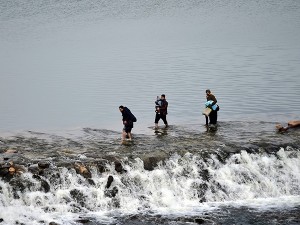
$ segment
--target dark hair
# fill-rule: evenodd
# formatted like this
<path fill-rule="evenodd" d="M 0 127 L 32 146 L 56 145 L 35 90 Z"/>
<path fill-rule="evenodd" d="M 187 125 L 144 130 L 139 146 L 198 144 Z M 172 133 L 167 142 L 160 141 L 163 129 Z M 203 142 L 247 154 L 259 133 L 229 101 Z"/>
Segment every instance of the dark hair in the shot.
<path fill-rule="evenodd" d="M 124 107 L 125 106 L 121 105 L 119 106 L 119 110 L 120 108 L 123 109 Z"/>
<path fill-rule="evenodd" d="M 210 89 L 208 89 L 207 88 L 206 93 L 211 93 Z"/>
<path fill-rule="evenodd" d="M 165 94 L 160 95 L 165 98 Z"/>

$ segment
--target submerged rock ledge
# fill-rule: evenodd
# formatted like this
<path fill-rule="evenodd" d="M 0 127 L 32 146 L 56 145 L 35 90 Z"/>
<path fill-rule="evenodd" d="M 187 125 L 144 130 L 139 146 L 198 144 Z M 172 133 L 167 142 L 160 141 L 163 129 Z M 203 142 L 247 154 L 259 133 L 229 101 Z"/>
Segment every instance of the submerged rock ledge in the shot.
<path fill-rule="evenodd" d="M 162 167 L 169 168 L 168 172 L 172 171 L 172 157 L 177 155 L 179 159 L 176 163 L 180 164 L 181 159 L 187 164 L 193 159 L 198 172 L 196 181 L 192 183 L 192 187 L 195 191 L 197 201 L 201 203 L 208 201 L 206 197 L 206 191 L 213 192 L 219 189 L 226 194 L 224 186 L 211 178 L 211 173 L 204 164 L 214 165 L 215 160 L 220 164 L 226 164 L 227 159 L 236 159 L 236 165 L 244 162 L 231 156 L 245 152 L 259 156 L 271 155 L 279 158 L 277 152 L 284 147 L 291 158 L 297 157 L 300 145 L 299 134 L 299 129 L 286 133 L 277 133 L 274 127 L 275 123 L 246 123 L 242 122 L 228 123 L 219 123 L 217 129 L 207 131 L 204 127 L 196 127 L 172 126 L 160 133 L 151 135 L 136 134 L 133 142 L 129 142 L 125 145 L 120 144 L 120 133 L 106 130 L 100 130 L 87 128 L 83 129 L 82 134 L 74 136 L 60 136 L 46 133 L 28 132 L 7 137 L 0 138 L 0 182 L 5 182 L 10 185 L 2 185 L 7 189 L 11 199 L 23 199 L 26 192 L 42 193 L 41 196 L 50 194 L 55 195 L 55 190 L 60 189 L 64 184 L 74 180 L 76 185 L 69 185 L 67 189 L 62 188 L 66 194 L 59 200 L 65 204 L 70 204 L 70 212 L 83 212 L 91 207 L 86 201 L 88 196 L 80 187 L 85 187 L 90 191 L 96 189 L 107 199 L 108 208 L 120 208 L 120 197 L 124 190 L 129 192 L 133 188 L 143 188 L 128 169 L 139 170 L 141 174 Z M 201 224 L 210 224 L 210 217 L 193 217 L 185 218 L 174 218 L 174 221 Z M 147 208 L 149 199 L 143 193 L 136 196 L 143 207 Z M 139 223 L 139 215 L 134 215 L 129 218 L 123 218 L 125 225 L 129 221 Z M 188 177 L 191 170 L 183 166 L 179 176 Z M 155 220 L 161 224 L 171 219 L 155 217 Z M 93 219 L 83 218 L 77 221 L 92 224 Z M 44 212 L 52 211 L 51 207 L 47 205 L 43 207 Z M 150 225 L 153 218 L 145 221 Z M 48 224 L 57 224 L 54 221 Z M 248 175 L 244 174 L 246 180 Z M 41 201 L 37 199 L 37 204 Z M 88 197 L 92 200 L 93 196 Z"/>
<path fill-rule="evenodd" d="M 188 127 L 182 126 L 172 126 L 158 134 L 148 135 L 136 134 L 133 142 L 123 145 L 120 144 L 120 133 L 115 131 L 86 128 L 82 129 L 82 134 L 75 137 L 65 137 L 51 134 L 34 132 L 30 131 L 4 138 L 0 138 L 0 176 L 5 180 L 10 180 L 12 177 L 25 172 L 30 172 L 35 175 L 42 176 L 48 170 L 54 170 L 57 168 L 64 167 L 68 169 L 73 169 L 87 179 L 93 178 L 90 171 L 91 167 L 96 168 L 100 173 L 105 172 L 107 165 L 114 165 L 117 172 L 120 173 L 124 172 L 123 163 L 131 161 L 137 158 L 142 159 L 145 170 L 153 170 L 160 162 L 162 163 L 173 154 L 183 155 L 187 153 L 197 154 L 204 160 L 208 159 L 213 155 L 217 156 L 220 161 L 224 161 L 232 154 L 238 153 L 243 150 L 252 153 L 263 153 L 272 154 L 277 152 L 281 147 L 299 149 L 300 144 L 299 135 L 299 129 L 293 131 L 285 134 L 277 133 L 275 129 L 275 123 L 249 122 L 221 122 L 217 128 L 213 130 L 206 130 L 203 126 L 199 127 L 196 125 Z"/>

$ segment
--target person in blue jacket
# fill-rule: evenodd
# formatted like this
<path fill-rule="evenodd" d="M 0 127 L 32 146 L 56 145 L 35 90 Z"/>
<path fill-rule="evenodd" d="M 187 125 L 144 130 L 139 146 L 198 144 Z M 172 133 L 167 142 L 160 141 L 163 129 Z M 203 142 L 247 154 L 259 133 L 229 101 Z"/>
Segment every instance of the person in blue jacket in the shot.
<path fill-rule="evenodd" d="M 206 100 L 207 98 L 206 106 L 212 109 L 212 110 L 209 115 L 209 124 L 217 124 L 217 113 L 219 110 L 219 106 L 215 103 L 217 103 L 217 99 L 216 98 L 211 92 L 208 88 L 206 91 Z M 206 125 L 208 125 L 208 117 L 206 117 Z"/>

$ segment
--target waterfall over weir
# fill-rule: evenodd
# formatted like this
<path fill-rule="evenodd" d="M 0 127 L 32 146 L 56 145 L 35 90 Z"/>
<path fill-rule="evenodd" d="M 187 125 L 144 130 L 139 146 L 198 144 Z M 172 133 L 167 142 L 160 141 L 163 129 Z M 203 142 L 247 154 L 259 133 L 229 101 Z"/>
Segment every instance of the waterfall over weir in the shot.
<path fill-rule="evenodd" d="M 300 151 L 296 148 L 298 141 L 298 130 L 288 135 L 266 133 L 266 129 L 273 124 L 265 124 L 265 129 L 260 136 L 245 130 L 231 140 L 223 141 L 223 129 L 227 129 L 230 124 L 221 123 L 216 133 L 204 133 L 200 134 L 193 130 L 187 131 L 182 127 L 171 126 L 168 135 L 137 135 L 132 145 L 124 146 L 120 145 L 117 133 L 104 130 L 84 129 L 80 139 L 77 134 L 76 139 L 60 137 L 42 133 L 30 133 L 1 139 L 2 146 L 14 148 L 18 152 L 1 154 L 4 161 L 14 161 L 15 174 L 3 176 L 5 165 L 1 170 L 2 178 L 0 182 L 0 217 L 4 224 L 50 224 L 51 222 L 59 224 L 80 224 L 84 222 L 90 224 L 200 224 L 229 224 L 238 219 L 246 224 L 259 214 L 264 213 L 261 220 L 257 220 L 258 225 L 271 215 L 279 217 L 278 222 L 290 219 L 292 225 L 299 221 L 300 189 Z M 210 135 L 214 135 L 214 140 L 204 143 Z M 252 139 L 252 143 L 243 144 L 243 139 Z M 111 138 L 100 140 L 104 132 Z M 264 141 L 274 135 L 272 144 Z M 240 218 L 230 215 L 238 213 L 244 216 Z M 242 145 L 235 146 L 237 138 Z M 180 144 L 182 148 L 174 151 Z M 284 143 L 286 138 L 290 145 Z M 80 154 L 76 149 L 82 149 Z M 54 141 L 60 138 L 60 142 Z"/>

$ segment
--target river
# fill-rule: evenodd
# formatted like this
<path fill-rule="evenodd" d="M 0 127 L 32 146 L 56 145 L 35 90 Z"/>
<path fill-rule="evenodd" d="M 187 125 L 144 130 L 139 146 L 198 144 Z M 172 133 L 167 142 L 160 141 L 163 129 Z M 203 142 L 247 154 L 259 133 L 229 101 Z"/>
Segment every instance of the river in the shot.
<path fill-rule="evenodd" d="M 0 1 L 0 171 L 0 224 L 90 224 L 133 224 L 140 225 L 169 224 L 300 224 L 300 182 L 299 129 L 291 130 L 285 133 L 278 133 L 274 127 L 278 123 L 286 125 L 289 120 L 299 120 L 300 104 L 300 1 L 190 0 L 110 1 L 106 0 L 80 1 L 73 0 L 53 1 L 30 0 L 18 1 Z M 160 94 L 165 94 L 169 103 L 168 116 L 170 127 L 154 134 L 154 102 Z M 206 89 L 211 89 L 219 103 L 218 126 L 207 130 L 203 113 Z M 124 145 L 120 144 L 122 126 L 119 105 L 127 105 L 137 118 L 133 131 L 134 140 Z"/>

